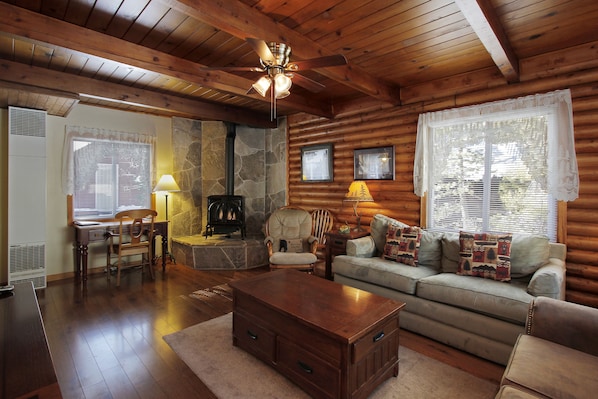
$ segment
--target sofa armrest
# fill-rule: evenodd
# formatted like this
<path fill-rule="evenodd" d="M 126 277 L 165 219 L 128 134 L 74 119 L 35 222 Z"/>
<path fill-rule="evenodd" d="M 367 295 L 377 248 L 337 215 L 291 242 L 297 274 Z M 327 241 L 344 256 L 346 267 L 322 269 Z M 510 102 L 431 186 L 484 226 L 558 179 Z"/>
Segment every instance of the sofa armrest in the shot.
<path fill-rule="evenodd" d="M 530 305 L 526 327 L 526 334 L 547 340 L 587 353 L 598 356 L 598 322 L 598 309 L 570 302 L 544 297 L 538 297 L 533 299 Z"/>
<path fill-rule="evenodd" d="M 549 258 L 549 261 L 534 272 L 528 284 L 527 291 L 530 294 L 534 296 L 542 296 L 564 300 L 565 298 L 565 285 L 566 271 L 565 262 L 560 259 L 554 258 Z"/>
<path fill-rule="evenodd" d="M 366 258 L 370 258 L 376 256 L 376 247 L 374 239 L 372 236 L 365 236 L 357 239 L 347 240 L 346 247 L 346 251 L 347 255 L 357 257 Z"/>

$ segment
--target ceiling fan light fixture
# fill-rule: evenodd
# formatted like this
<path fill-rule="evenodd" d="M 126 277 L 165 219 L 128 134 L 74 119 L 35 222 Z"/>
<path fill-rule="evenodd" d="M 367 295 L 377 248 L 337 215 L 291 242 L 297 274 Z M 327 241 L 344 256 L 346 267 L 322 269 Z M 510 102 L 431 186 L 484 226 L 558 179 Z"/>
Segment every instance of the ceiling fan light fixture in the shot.
<path fill-rule="evenodd" d="M 251 86 L 263 97 L 265 97 L 269 89 L 271 84 L 271 79 L 267 76 L 263 76 Z"/>
<path fill-rule="evenodd" d="M 278 93 L 283 93 L 289 91 L 292 85 L 292 81 L 290 77 L 285 75 L 284 73 L 279 73 L 274 76 L 276 94 L 277 98 L 280 98 Z"/>
<path fill-rule="evenodd" d="M 290 95 L 290 91 L 278 92 L 280 91 L 276 90 L 276 99 L 282 99 L 288 97 Z"/>

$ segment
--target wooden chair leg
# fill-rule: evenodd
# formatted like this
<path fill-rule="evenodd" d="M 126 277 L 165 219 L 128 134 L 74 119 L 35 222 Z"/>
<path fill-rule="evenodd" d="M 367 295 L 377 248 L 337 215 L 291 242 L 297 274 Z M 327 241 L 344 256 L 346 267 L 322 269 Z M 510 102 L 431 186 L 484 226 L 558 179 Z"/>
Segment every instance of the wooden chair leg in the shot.
<path fill-rule="evenodd" d="M 152 280 L 155 280 L 155 275 L 151 257 L 149 253 L 147 256 L 147 265 L 150 271 L 150 273 Z M 145 255 L 142 255 L 142 257 L 145 257 Z"/>
<path fill-rule="evenodd" d="M 117 281 L 116 286 L 118 287 L 120 286 L 121 270 L 121 256 L 119 253 L 117 264 Z"/>

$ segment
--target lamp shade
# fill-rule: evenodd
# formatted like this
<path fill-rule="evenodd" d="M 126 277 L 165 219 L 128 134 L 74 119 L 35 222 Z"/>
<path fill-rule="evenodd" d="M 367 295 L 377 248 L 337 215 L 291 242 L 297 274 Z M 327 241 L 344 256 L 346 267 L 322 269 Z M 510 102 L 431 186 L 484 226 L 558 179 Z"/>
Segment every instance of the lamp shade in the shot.
<path fill-rule="evenodd" d="M 350 186 L 349 190 L 345 196 L 345 200 L 347 201 L 366 202 L 370 202 L 374 201 L 366 184 L 365 181 L 353 181 Z"/>
<path fill-rule="evenodd" d="M 152 192 L 177 192 L 181 190 L 171 174 L 166 174 L 162 175 L 160 179 L 154 188 Z"/>

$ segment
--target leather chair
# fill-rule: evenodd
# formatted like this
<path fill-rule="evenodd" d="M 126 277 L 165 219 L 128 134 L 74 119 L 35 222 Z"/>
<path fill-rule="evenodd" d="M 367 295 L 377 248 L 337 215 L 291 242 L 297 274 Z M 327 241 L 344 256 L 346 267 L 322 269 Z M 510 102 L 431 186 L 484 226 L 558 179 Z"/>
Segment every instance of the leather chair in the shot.
<path fill-rule="evenodd" d="M 146 264 L 150 270 L 150 275 L 154 280 L 154 272 L 152 262 L 152 246 L 154 238 L 154 222 L 157 212 L 151 209 L 135 209 L 122 211 L 116 214 L 115 218 L 120 221 L 118 234 L 107 232 L 108 248 L 107 257 L 108 279 L 110 279 L 110 262 L 112 257 L 116 256 L 117 279 L 116 286 L 120 286 L 121 271 L 124 261 L 123 257 L 134 255 L 141 255 L 141 262 L 142 270 Z M 128 222 L 132 220 L 132 224 Z"/>
<path fill-rule="evenodd" d="M 302 270 L 313 274 L 317 258 L 316 253 L 317 249 L 318 239 L 312 235 L 312 218 L 309 212 L 301 208 L 292 206 L 287 206 L 278 209 L 272 213 L 266 222 L 265 229 L 266 237 L 264 242 L 268 250 L 270 269 L 275 269 L 290 268 Z"/>

